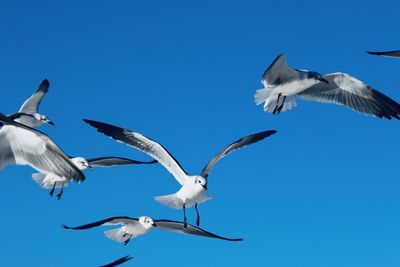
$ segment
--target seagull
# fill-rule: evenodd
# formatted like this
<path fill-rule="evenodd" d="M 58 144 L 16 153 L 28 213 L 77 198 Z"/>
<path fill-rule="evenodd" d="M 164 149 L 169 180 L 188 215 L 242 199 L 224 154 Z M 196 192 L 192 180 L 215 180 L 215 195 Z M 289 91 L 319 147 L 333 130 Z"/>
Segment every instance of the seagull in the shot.
<path fill-rule="evenodd" d="M 47 123 L 53 125 L 54 124 L 49 118 L 42 114 L 38 113 L 39 106 L 44 96 L 48 91 L 49 85 L 49 81 L 45 78 L 41 83 L 38 88 L 31 97 L 26 100 L 21 107 L 18 113 L 12 114 L 8 117 L 20 123 L 33 128 Z"/>
<path fill-rule="evenodd" d="M 112 267 L 120 265 L 132 259 L 132 257 L 128 255 L 111 262 L 111 263 L 99 266 L 100 267 Z"/>
<path fill-rule="evenodd" d="M 0 112 L 0 120 L 4 125 L 0 130 L 0 169 L 2 169 L 8 165 L 12 164 L 21 165 L 28 165 L 40 172 L 45 174 L 52 173 L 62 177 L 68 177 L 72 180 L 79 182 L 85 179 L 84 175 L 61 149 L 45 134 L 39 131 L 17 122 L 11 119 Z"/>
<path fill-rule="evenodd" d="M 127 245 L 131 239 L 148 233 L 154 227 L 164 230 L 176 232 L 178 233 L 196 235 L 211 238 L 221 239 L 228 241 L 242 241 L 242 238 L 225 238 L 209 232 L 198 227 L 190 224 L 184 227 L 184 223 L 176 221 L 162 219 L 158 220 L 154 220 L 148 216 L 142 216 L 137 218 L 133 218 L 125 216 L 117 216 L 80 226 L 72 227 L 65 225 L 61 226 L 65 229 L 84 230 L 100 226 L 109 226 L 122 225 L 121 227 L 110 230 L 104 232 L 105 236 L 114 241 Z"/>
<path fill-rule="evenodd" d="M 389 57 L 400 58 L 400 50 L 395 50 L 393 51 L 377 52 L 370 52 L 372 51 L 366 52 L 371 55 L 375 55 Z"/>
<path fill-rule="evenodd" d="M 399 119 L 400 109 L 400 105 L 396 102 L 358 79 L 346 73 L 333 73 L 321 75 L 315 72 L 294 69 L 288 66 L 286 60 L 285 55 L 281 53 L 274 61 L 265 72 L 262 78 L 263 88 L 257 90 L 254 97 L 257 105 L 264 103 L 264 111 L 276 114 L 290 109 L 296 106 L 296 98 L 297 94 L 301 99 L 333 104 L 345 105 L 354 110 L 362 113 L 388 119 L 394 118 Z"/>
<path fill-rule="evenodd" d="M 86 159 L 82 157 L 70 157 L 70 159 L 75 166 L 80 170 L 83 171 L 87 169 L 91 169 L 95 167 L 105 167 L 118 166 L 138 164 L 152 164 L 158 162 L 155 160 L 147 162 L 138 161 L 130 159 L 118 157 L 100 157 L 96 158 Z M 64 177 L 58 176 L 53 173 L 35 173 L 31 175 L 33 179 L 40 187 L 47 189 L 51 189 L 49 195 L 53 196 L 55 188 L 61 188 L 60 192 L 56 195 L 59 201 L 63 193 L 64 188 L 67 187 L 70 180 L 69 177 Z"/>
<path fill-rule="evenodd" d="M 164 196 L 155 197 L 156 201 L 165 206 L 176 209 L 183 209 L 184 217 L 184 226 L 187 226 L 186 212 L 186 208 L 195 207 L 197 216 L 196 225 L 200 226 L 200 217 L 198 209 L 198 205 L 210 199 L 206 194 L 208 182 L 207 179 L 209 174 L 219 160 L 237 149 L 259 141 L 276 133 L 276 130 L 263 131 L 240 139 L 225 147 L 210 160 L 199 175 L 191 175 L 187 173 L 176 159 L 160 144 L 138 133 L 112 125 L 96 121 L 86 119 L 83 121 L 96 128 L 100 132 L 120 142 L 124 143 L 145 153 L 152 157 L 165 167 L 175 178 L 179 182 L 182 187 L 177 193 Z"/>

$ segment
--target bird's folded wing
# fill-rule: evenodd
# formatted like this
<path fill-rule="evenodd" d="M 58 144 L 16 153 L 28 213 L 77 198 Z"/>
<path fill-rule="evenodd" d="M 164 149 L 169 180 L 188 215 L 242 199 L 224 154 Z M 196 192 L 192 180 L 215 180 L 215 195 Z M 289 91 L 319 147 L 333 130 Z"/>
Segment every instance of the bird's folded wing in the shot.
<path fill-rule="evenodd" d="M 228 238 L 216 235 L 193 225 L 189 224 L 188 224 L 186 228 L 184 227 L 184 223 L 176 221 L 168 220 L 155 220 L 156 227 L 164 230 L 173 231 L 179 233 L 186 234 L 197 235 L 205 237 L 214 238 L 230 241 L 241 241 L 244 239 L 240 238 Z"/>
<path fill-rule="evenodd" d="M 323 77 L 329 81 L 329 84 L 319 83 L 300 93 L 299 95 L 302 99 L 320 102 L 345 105 L 356 111 L 367 114 L 374 115 L 380 118 L 385 118 L 389 119 L 393 118 L 400 119 L 400 105 L 393 100 L 354 77 L 344 73 L 334 73 L 323 75 Z"/>
<path fill-rule="evenodd" d="M 150 164 L 157 163 L 157 161 L 156 160 L 144 162 L 142 161 L 138 161 L 130 159 L 119 157 L 99 157 L 95 158 L 87 159 L 87 160 L 92 166 L 99 167 L 105 167 L 118 166 L 125 165 L 144 164 Z"/>
<path fill-rule="evenodd" d="M 210 172 L 215 166 L 218 161 L 225 156 L 238 149 L 257 142 L 276 133 L 278 131 L 272 130 L 268 130 L 244 137 L 240 139 L 225 147 L 212 158 L 203 169 L 200 175 L 201 176 L 205 178 L 207 178 Z"/>
<path fill-rule="evenodd" d="M 139 133 L 118 127 L 113 125 L 91 120 L 84 119 L 85 122 L 94 127 L 100 132 L 116 140 L 126 144 L 147 154 L 152 157 L 165 167 L 175 178 L 183 186 L 184 181 L 187 176 L 187 174 L 177 160 L 160 144 L 150 139 Z"/>
<path fill-rule="evenodd" d="M 285 55 L 283 54 L 282 54 L 277 57 L 267 69 L 264 73 L 262 77 L 262 82 L 265 88 L 266 87 L 276 85 L 281 83 L 287 81 L 297 78 L 297 73 L 292 68 L 288 66 Z"/>
<path fill-rule="evenodd" d="M 24 102 L 19 111 L 19 112 L 28 114 L 32 114 L 37 112 L 42 99 L 47 92 L 49 87 L 49 83 L 47 79 L 46 79 L 41 82 L 41 83 L 39 87 L 33 94 L 33 95 Z"/>

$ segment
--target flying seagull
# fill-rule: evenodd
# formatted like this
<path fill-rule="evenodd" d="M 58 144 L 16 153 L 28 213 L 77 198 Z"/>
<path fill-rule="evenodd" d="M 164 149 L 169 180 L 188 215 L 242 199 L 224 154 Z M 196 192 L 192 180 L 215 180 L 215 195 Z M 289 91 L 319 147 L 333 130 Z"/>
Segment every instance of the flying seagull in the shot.
<path fill-rule="evenodd" d="M 393 51 L 377 52 L 370 52 L 372 51 L 366 52 L 371 55 L 375 55 L 389 57 L 400 58 L 400 50 L 395 50 Z"/>
<path fill-rule="evenodd" d="M 49 81 L 46 79 L 44 79 L 39 86 L 37 90 L 33 93 L 31 97 L 26 100 L 21 107 L 18 113 L 16 113 L 9 115 L 10 118 L 20 123 L 33 128 L 47 123 L 54 125 L 54 124 L 49 118 L 42 114 L 38 113 L 39 106 L 44 96 L 48 91 L 49 85 Z"/>
<path fill-rule="evenodd" d="M 77 157 L 71 158 L 70 159 L 77 168 L 82 171 L 96 167 L 107 167 L 128 165 L 141 164 L 152 164 L 158 162 L 155 160 L 147 162 L 138 161 L 130 159 L 118 157 L 100 157 L 96 158 L 86 159 L 82 157 Z M 69 177 L 64 177 L 58 176 L 53 173 L 35 173 L 31 175 L 33 179 L 40 187 L 47 189 L 51 189 L 49 193 L 52 197 L 56 188 L 61 188 L 60 192 L 57 195 L 59 201 L 63 193 L 64 188 L 68 186 L 70 180 Z"/>
<path fill-rule="evenodd" d="M 376 116 L 376 117 L 389 119 L 393 118 L 400 119 L 400 105 L 396 102 L 373 88 L 354 77 L 345 73 L 333 73 L 322 75 L 315 72 L 294 69 L 288 66 L 286 62 L 285 55 L 281 53 L 274 61 L 265 72 L 262 78 L 263 88 L 256 91 L 255 97 L 255 101 L 257 105 L 264 103 L 264 111 L 276 114 L 290 109 L 296 106 L 296 95 L 305 100 L 343 105 L 362 113 Z"/>
<path fill-rule="evenodd" d="M 79 182 L 85 179 L 84 175 L 61 149 L 46 135 L 39 131 L 17 122 L 0 113 L 0 120 L 4 125 L 0 130 L 0 169 L 2 169 L 8 165 L 12 164 L 21 165 L 28 165 L 40 172 L 45 174 L 52 173 L 62 177 L 68 177 L 72 180 Z"/>
<path fill-rule="evenodd" d="M 207 180 L 209 174 L 219 160 L 237 149 L 259 141 L 276 133 L 275 129 L 250 135 L 240 139 L 225 147 L 210 160 L 199 175 L 191 175 L 187 173 L 179 163 L 163 146 L 139 133 L 135 132 L 112 125 L 87 119 L 83 120 L 95 128 L 100 132 L 118 141 L 122 142 L 147 154 L 152 157 L 165 167 L 175 178 L 179 182 L 182 187 L 177 193 L 164 196 L 154 197 L 159 203 L 168 207 L 176 209 L 183 209 L 184 215 L 184 225 L 187 226 L 186 213 L 186 208 L 195 207 L 197 216 L 196 225 L 200 226 L 200 218 L 197 205 L 212 198 L 205 194 L 207 190 L 208 181 Z"/>
<path fill-rule="evenodd" d="M 154 227 L 164 230 L 171 231 L 184 234 L 188 234 L 231 241 L 242 241 L 242 238 L 227 238 L 211 233 L 196 226 L 189 224 L 184 228 L 184 223 L 176 221 L 162 219 L 158 220 L 154 220 L 150 217 L 146 216 L 135 218 L 124 216 L 116 216 L 84 225 L 75 227 L 63 225 L 63 229 L 84 230 L 100 226 L 109 226 L 122 225 L 121 227 L 110 230 L 104 232 L 105 236 L 117 242 L 127 245 L 131 239 L 149 232 Z"/>
<path fill-rule="evenodd" d="M 98 266 L 101 267 L 112 267 L 120 265 L 132 259 L 132 257 L 128 255 L 127 255 L 112 262 L 104 265 Z"/>

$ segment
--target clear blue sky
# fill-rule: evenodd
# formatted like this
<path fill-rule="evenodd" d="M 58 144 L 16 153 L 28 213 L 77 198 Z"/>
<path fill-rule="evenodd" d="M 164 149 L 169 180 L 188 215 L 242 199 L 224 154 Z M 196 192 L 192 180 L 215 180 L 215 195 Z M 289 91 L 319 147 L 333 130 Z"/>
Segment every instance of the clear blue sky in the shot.
<path fill-rule="evenodd" d="M 162 166 L 140 166 L 100 169 L 88 173 L 85 183 L 70 185 L 59 202 L 37 186 L 30 177 L 33 170 L 27 167 L 9 167 L 0 173 L 0 266 L 96 266 L 130 253 L 135 259 L 123 266 L 209 266 L 340 267 L 400 266 L 400 235 L 399 122 L 376 119 L 352 111 L 344 107 L 299 101 L 297 109 L 275 116 L 266 113 L 252 101 L 255 90 L 261 87 L 260 75 L 279 53 L 285 52 L 290 65 L 323 73 L 342 71 L 352 74 L 400 102 L 400 60 L 369 56 L 364 51 L 400 49 L 398 1 L 337 1 L 333 2 L 299 1 L 21 1 L 0 1 L 1 58 L 0 63 L 1 113 L 15 112 L 45 77 L 52 83 L 40 110 L 55 122 L 56 126 L 41 126 L 41 130 L 47 133 L 69 154 L 90 157 L 113 155 L 148 160 L 146 155 L 109 139 L 82 122 L 83 117 L 116 124 L 142 133 L 160 142 L 180 161 L 187 171 L 196 174 L 219 149 L 242 136 L 266 129 L 275 129 L 280 132 L 269 139 L 228 156 L 219 162 L 209 179 L 209 192 L 215 199 L 200 206 L 203 228 L 228 237 L 243 237 L 246 241 L 234 243 L 156 231 L 138 238 L 125 247 L 104 237 L 101 228 L 79 232 L 62 230 L 60 224 L 76 225 L 115 215 L 141 216 L 182 220 L 182 212 L 163 207 L 153 200 L 153 196 L 174 193 L 180 186 Z M 195 222 L 195 210 L 188 210 L 189 222 Z"/>

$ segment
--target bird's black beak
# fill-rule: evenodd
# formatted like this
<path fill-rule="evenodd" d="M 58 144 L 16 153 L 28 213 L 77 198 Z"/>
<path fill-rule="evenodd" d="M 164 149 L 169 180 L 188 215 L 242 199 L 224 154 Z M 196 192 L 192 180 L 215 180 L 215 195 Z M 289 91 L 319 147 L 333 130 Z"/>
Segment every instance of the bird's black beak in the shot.
<path fill-rule="evenodd" d="M 153 222 L 152 226 L 155 227 L 157 227 L 157 224 Z"/>
<path fill-rule="evenodd" d="M 53 125 L 51 126 L 55 126 L 55 123 L 50 120 L 48 120 L 48 124 Z"/>
<path fill-rule="evenodd" d="M 329 84 L 329 81 L 322 77 L 318 77 L 317 79 L 322 82 L 328 84 Z"/>
<path fill-rule="evenodd" d="M 92 171 L 93 171 L 93 166 L 89 164 L 88 163 L 87 168 Z"/>
<path fill-rule="evenodd" d="M 205 189 L 203 190 L 207 190 L 208 188 L 208 186 L 207 185 L 203 185 L 201 186 Z"/>

